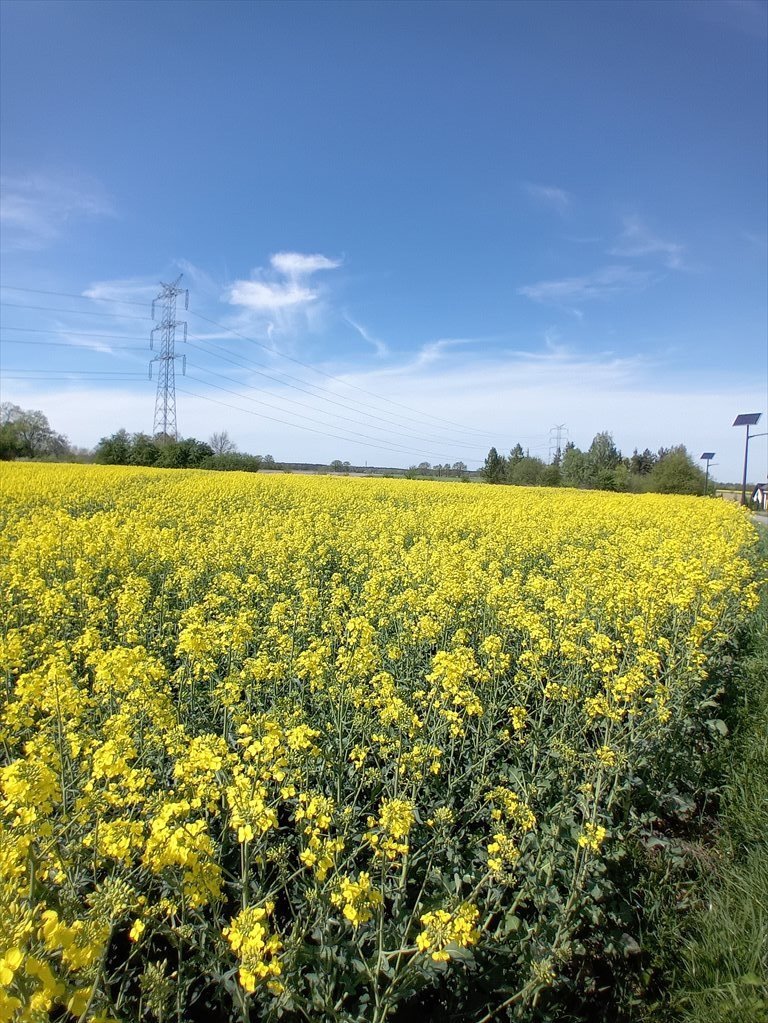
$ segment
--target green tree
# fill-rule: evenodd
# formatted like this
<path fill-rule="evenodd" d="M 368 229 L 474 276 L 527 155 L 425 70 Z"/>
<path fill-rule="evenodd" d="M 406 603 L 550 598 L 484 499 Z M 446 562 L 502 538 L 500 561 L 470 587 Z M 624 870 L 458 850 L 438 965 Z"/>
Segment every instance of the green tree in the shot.
<path fill-rule="evenodd" d="M 198 467 L 202 469 L 221 471 L 237 471 L 256 472 L 261 468 L 262 460 L 259 456 L 236 452 L 231 452 L 226 454 L 215 454 L 205 458 L 200 462 Z"/>
<path fill-rule="evenodd" d="M 160 448 L 150 436 L 144 433 L 136 433 L 132 435 L 130 443 L 129 464 L 140 466 L 151 466 L 156 464 L 160 454 Z"/>
<path fill-rule="evenodd" d="M 66 458 L 70 450 L 67 438 L 52 429 L 47 418 L 41 410 L 25 410 L 14 404 L 5 402 L 0 405 L 0 459 L 25 458 Z"/>
<path fill-rule="evenodd" d="M 623 492 L 631 489 L 631 474 L 629 466 L 626 461 L 622 461 L 613 471 L 613 485 L 608 489 L 611 489 Z"/>
<path fill-rule="evenodd" d="M 679 445 L 668 449 L 664 449 L 648 478 L 651 490 L 657 493 L 698 495 L 704 493 L 705 474 L 691 457 L 684 445 Z"/>
<path fill-rule="evenodd" d="M 586 454 L 579 449 L 570 441 L 563 452 L 561 467 L 561 478 L 563 486 L 572 487 L 582 487 L 588 485 L 589 475 L 589 467 Z"/>
<path fill-rule="evenodd" d="M 207 443 L 198 441 L 194 438 L 188 438 L 164 445 L 156 463 L 157 467 L 168 468 L 196 468 L 207 458 L 213 455 L 212 449 Z"/>
<path fill-rule="evenodd" d="M 488 483 L 499 484 L 504 481 L 506 463 L 506 459 L 499 455 L 496 447 L 491 447 L 486 457 L 482 471 L 482 475 Z"/>
<path fill-rule="evenodd" d="M 127 430 L 121 428 L 112 435 L 101 438 L 96 446 L 94 453 L 96 462 L 103 464 L 127 465 L 130 461 L 132 450 L 132 440 Z"/>
<path fill-rule="evenodd" d="M 629 462 L 630 471 L 635 475 L 644 476 L 649 474 L 652 470 L 657 460 L 656 455 L 647 448 L 640 454 L 636 448 L 634 450 Z"/>
<path fill-rule="evenodd" d="M 605 430 L 596 434 L 586 455 L 587 471 L 586 485 L 601 489 L 616 489 L 614 471 L 621 462 L 622 457 L 614 442 L 612 435 Z"/>
<path fill-rule="evenodd" d="M 529 486 L 541 484 L 547 465 L 540 459 L 529 455 L 525 455 L 512 462 L 508 460 L 506 478 L 509 483 L 515 485 L 525 485 Z"/>
<path fill-rule="evenodd" d="M 557 460 L 545 466 L 540 481 L 540 486 L 551 487 L 559 487 L 562 483 L 560 466 Z"/>
<path fill-rule="evenodd" d="M 507 459 L 508 465 L 513 466 L 520 462 L 525 456 L 524 450 L 518 441 L 511 450 Z"/>
<path fill-rule="evenodd" d="M 8 403 L 3 403 L 0 407 L 0 460 L 12 460 L 18 457 L 23 457 L 22 443 L 15 417 L 15 410 L 22 411 L 19 407 Z"/>

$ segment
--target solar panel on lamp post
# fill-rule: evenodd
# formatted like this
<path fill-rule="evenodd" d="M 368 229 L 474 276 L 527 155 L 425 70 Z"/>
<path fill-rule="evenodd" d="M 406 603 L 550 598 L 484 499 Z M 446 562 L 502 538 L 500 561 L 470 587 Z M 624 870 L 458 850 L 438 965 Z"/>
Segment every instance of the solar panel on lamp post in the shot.
<path fill-rule="evenodd" d="M 710 463 L 715 456 L 715 452 L 703 452 L 700 457 L 701 459 L 705 460 L 706 464 L 706 474 L 705 481 L 704 496 L 708 495 L 708 482 Z"/>
<path fill-rule="evenodd" d="M 762 412 L 747 414 L 739 414 L 734 421 L 733 426 L 746 426 L 746 433 L 744 463 L 741 499 L 741 506 L 746 505 L 746 489 L 748 458 L 748 449 L 750 437 L 750 426 L 756 425 L 761 417 Z"/>

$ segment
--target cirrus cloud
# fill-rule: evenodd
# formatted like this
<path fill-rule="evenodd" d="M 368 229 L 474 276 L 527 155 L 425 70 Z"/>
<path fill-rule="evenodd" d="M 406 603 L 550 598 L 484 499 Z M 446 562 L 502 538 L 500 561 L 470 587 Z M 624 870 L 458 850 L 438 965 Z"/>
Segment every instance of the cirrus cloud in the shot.
<path fill-rule="evenodd" d="M 652 280 L 652 275 L 647 271 L 634 269 L 621 265 L 610 265 L 584 275 L 539 282 L 518 288 L 518 293 L 534 301 L 542 303 L 565 304 L 589 300 L 606 299 L 625 292 L 645 288 Z"/>
<path fill-rule="evenodd" d="M 0 220 L 3 236 L 3 248 L 7 250 L 40 250 L 52 244 L 62 235 L 66 226 L 77 219 L 114 215 L 114 210 L 101 185 L 93 180 L 78 176 L 51 177 L 40 173 L 21 176 L 3 177 L 0 183 Z"/>
<path fill-rule="evenodd" d="M 525 190 L 530 197 L 541 204 L 549 207 L 562 215 L 569 209 L 571 202 L 571 198 L 568 192 L 561 188 L 553 186 L 531 183 L 526 183 L 524 186 Z"/>
<path fill-rule="evenodd" d="M 634 257 L 657 256 L 671 269 L 682 269 L 684 248 L 682 244 L 661 237 L 653 233 L 639 217 L 633 215 L 624 218 L 622 233 L 617 244 L 610 250 L 610 254 L 625 257 Z"/>
<path fill-rule="evenodd" d="M 306 254 L 284 251 L 273 254 L 270 259 L 270 263 L 275 270 L 288 276 L 295 277 L 309 275 L 318 271 L 336 269 L 341 265 L 340 261 L 335 260 L 320 254 Z"/>
<path fill-rule="evenodd" d="M 317 299 L 317 292 L 298 283 L 271 283 L 239 280 L 231 288 L 229 294 L 229 302 L 234 305 L 240 305 L 257 312 L 272 312 L 302 305 Z"/>
<path fill-rule="evenodd" d="M 341 262 L 320 253 L 303 253 L 292 251 L 280 251 L 270 255 L 269 266 L 256 268 L 249 279 L 236 279 L 225 291 L 224 300 L 240 310 L 239 329 L 253 329 L 273 343 L 278 335 L 295 340 L 306 332 L 312 333 L 322 329 L 328 311 L 327 288 L 313 278 L 316 274 L 338 268 Z"/>
<path fill-rule="evenodd" d="M 302 307 L 317 300 L 320 294 L 320 290 L 307 284 L 305 280 L 320 271 L 335 269 L 341 266 L 340 262 L 318 253 L 308 254 L 286 251 L 281 251 L 270 256 L 271 271 L 265 272 L 261 267 L 254 271 L 251 280 L 236 280 L 228 290 L 226 297 L 230 304 L 243 307 L 257 313 L 274 313 Z"/>

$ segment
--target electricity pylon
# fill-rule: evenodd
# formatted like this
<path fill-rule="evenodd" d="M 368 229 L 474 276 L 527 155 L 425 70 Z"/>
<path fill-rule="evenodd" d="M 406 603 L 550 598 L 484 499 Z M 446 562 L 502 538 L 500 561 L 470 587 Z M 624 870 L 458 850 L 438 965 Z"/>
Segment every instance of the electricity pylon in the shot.
<path fill-rule="evenodd" d="M 567 428 L 565 424 L 559 424 L 550 428 L 549 456 L 550 461 L 559 465 L 561 459 L 563 448 L 563 439 L 567 438 L 568 432 Z"/>
<path fill-rule="evenodd" d="M 175 360 L 179 358 L 183 360 L 183 374 L 186 368 L 186 356 L 176 356 L 175 351 L 176 327 L 183 327 L 183 341 L 187 340 L 187 322 L 176 320 L 176 301 L 178 295 L 185 294 L 185 309 L 188 309 L 189 297 L 189 290 L 179 288 L 182 274 L 171 284 L 161 283 L 163 291 L 152 301 L 152 318 L 155 319 L 155 310 L 157 303 L 162 302 L 162 318 L 158 326 L 152 328 L 150 346 L 154 350 L 155 333 L 160 332 L 160 352 L 151 359 L 149 365 L 149 378 L 152 379 L 152 363 L 158 363 L 158 377 L 153 429 L 153 435 L 158 442 L 165 443 L 177 440 L 175 377 Z"/>

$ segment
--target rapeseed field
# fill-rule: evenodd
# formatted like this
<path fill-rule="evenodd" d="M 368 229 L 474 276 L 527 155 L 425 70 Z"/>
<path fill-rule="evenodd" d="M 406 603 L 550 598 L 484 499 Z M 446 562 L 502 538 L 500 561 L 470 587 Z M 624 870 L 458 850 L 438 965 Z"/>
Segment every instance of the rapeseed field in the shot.
<path fill-rule="evenodd" d="M 574 985 L 587 959 L 622 930 L 610 910 L 625 852 L 640 832 L 644 812 L 667 796 L 697 756 L 689 725 L 712 695 L 711 667 L 756 602 L 749 556 L 755 533 L 740 510 L 715 501 L 392 480 L 233 474 L 13 463 L 0 470 L 3 695 L 0 716 L 0 1019 L 381 1021 L 404 1019 L 407 1006 L 434 1020 L 448 991 L 471 1021 L 523 1018 Z"/>

